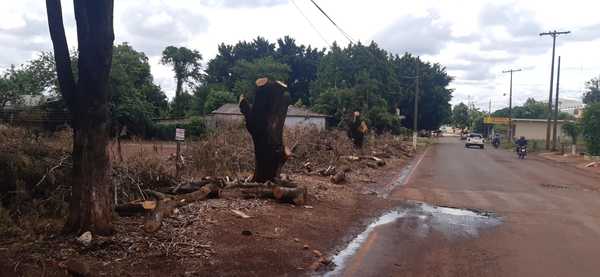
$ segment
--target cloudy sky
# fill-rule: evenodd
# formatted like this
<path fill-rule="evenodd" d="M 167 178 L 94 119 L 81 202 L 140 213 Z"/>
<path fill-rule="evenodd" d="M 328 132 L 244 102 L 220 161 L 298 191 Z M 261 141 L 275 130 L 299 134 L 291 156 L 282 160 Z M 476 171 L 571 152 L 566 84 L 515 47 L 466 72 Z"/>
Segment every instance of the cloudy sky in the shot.
<path fill-rule="evenodd" d="M 453 103 L 471 101 L 486 110 L 490 99 L 494 109 L 506 106 L 509 100 L 503 94 L 508 92 L 509 76 L 501 71 L 513 68 L 524 69 L 514 75 L 514 100 L 518 105 L 530 96 L 542 101 L 548 98 L 552 37 L 540 37 L 538 33 L 550 30 L 571 30 L 572 34 L 559 37 L 557 45 L 557 56 L 562 55 L 561 94 L 568 98 L 581 97 L 585 81 L 600 74 L 600 3 L 588 0 L 572 0 L 568 1 L 538 0 L 505 1 L 501 0 L 423 0 L 419 1 L 391 0 L 315 0 L 354 39 L 366 42 L 373 40 L 388 51 L 399 54 L 410 52 L 422 56 L 425 60 L 442 63 L 455 78 L 452 86 L 455 90 Z M 272 41 L 288 34 L 301 43 L 324 48 L 334 41 L 347 44 L 345 37 L 322 16 L 309 0 L 115 0 L 115 27 L 116 43 L 127 42 L 150 57 L 155 78 L 169 96 L 173 96 L 175 84 L 170 69 L 158 64 L 159 56 L 163 48 L 169 45 L 179 45 L 197 49 L 203 54 L 205 63 L 216 54 L 218 44 L 222 42 L 232 44 L 240 40 L 250 40 L 260 35 Z M 0 12 L 0 69 L 23 62 L 35 56 L 37 51 L 51 49 L 45 14 L 45 1 L 38 0 L 5 1 Z M 70 47 L 76 46 L 75 27 L 71 1 L 63 1 L 63 11 Z"/>

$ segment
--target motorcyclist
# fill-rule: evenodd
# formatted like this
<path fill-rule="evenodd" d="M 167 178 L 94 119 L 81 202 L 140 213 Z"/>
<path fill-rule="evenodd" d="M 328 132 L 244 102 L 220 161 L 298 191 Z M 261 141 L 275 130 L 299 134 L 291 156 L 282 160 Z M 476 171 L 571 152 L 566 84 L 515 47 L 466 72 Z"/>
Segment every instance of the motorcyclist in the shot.
<path fill-rule="evenodd" d="M 522 147 L 526 147 L 528 145 L 528 141 L 526 140 L 524 136 L 521 136 L 516 142 L 515 140 L 515 144 L 517 145 L 516 151 L 518 152 L 518 150 Z"/>
<path fill-rule="evenodd" d="M 500 145 L 500 136 L 499 134 L 495 134 L 493 138 L 492 139 L 492 144 L 496 145 Z"/>

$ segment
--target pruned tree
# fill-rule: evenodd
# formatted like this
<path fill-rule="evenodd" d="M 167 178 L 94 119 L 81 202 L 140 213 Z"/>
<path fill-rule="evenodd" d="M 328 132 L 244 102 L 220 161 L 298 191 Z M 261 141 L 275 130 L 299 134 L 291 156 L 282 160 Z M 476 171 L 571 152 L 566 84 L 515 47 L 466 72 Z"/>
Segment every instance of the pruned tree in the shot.
<path fill-rule="evenodd" d="M 286 94 L 287 86 L 281 82 L 269 80 L 268 78 L 261 78 L 255 81 L 256 85 L 253 103 L 250 105 L 250 99 L 242 94 L 239 105 L 241 111 L 245 118 L 247 128 L 253 140 L 255 152 L 255 169 L 253 179 L 254 182 L 261 182 L 272 181 L 279 177 L 281 168 L 289 156 L 283 144 L 283 129 L 290 100 L 288 95 Z"/>
<path fill-rule="evenodd" d="M 78 78 L 74 78 L 62 17 L 62 9 L 60 0 L 46 0 L 46 4 L 49 28 L 54 50 L 59 89 L 72 116 L 72 127 L 74 132 L 72 157 L 73 161 L 72 186 L 68 219 L 64 229 L 65 233 L 80 233 L 86 231 L 91 231 L 96 234 L 107 235 L 113 233 L 111 201 L 110 159 L 107 150 L 109 139 L 109 93 L 108 84 L 111 66 L 114 36 L 113 25 L 113 0 L 93 1 L 74 0 L 74 8 L 77 27 L 78 49 L 79 57 L 77 66 Z"/>
<path fill-rule="evenodd" d="M 368 130 L 368 128 L 366 124 L 361 118 L 360 112 L 356 111 L 352 114 L 352 118 L 349 124 L 348 130 L 348 134 L 354 144 L 355 148 L 362 148 L 364 143 L 364 137 Z"/>

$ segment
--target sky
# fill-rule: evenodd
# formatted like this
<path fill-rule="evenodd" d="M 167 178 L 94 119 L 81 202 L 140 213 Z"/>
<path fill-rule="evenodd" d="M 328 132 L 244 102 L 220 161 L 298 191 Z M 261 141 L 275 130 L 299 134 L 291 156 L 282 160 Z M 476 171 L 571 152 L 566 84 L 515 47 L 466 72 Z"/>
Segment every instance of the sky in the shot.
<path fill-rule="evenodd" d="M 552 40 L 550 36 L 538 36 L 542 32 L 553 30 L 573 32 L 557 38 L 557 55 L 562 57 L 560 87 L 561 96 L 565 98 L 581 98 L 587 80 L 600 75 L 600 2 L 587 0 L 554 1 L 530 0 L 511 1 L 497 0 L 424 0 L 417 1 L 395 0 L 315 0 L 345 32 L 355 40 L 367 43 L 374 41 L 381 47 L 394 54 L 412 53 L 427 61 L 440 63 L 446 67 L 449 74 L 455 78 L 451 85 L 454 90 L 452 103 L 470 102 L 486 111 L 491 100 L 493 110 L 507 106 L 510 76 L 502 71 L 510 69 L 523 69 L 513 75 L 513 103 L 520 104 L 530 97 L 547 102 L 550 83 Z M 248 40 L 261 36 L 273 41 L 288 34 L 302 44 L 325 48 L 335 41 L 345 46 L 349 41 L 308 0 L 115 0 L 114 26 L 116 43 L 126 42 L 149 56 L 155 80 L 171 98 L 174 94 L 175 86 L 174 75 L 170 68 L 159 64 L 161 51 L 168 45 L 183 46 L 199 50 L 204 58 L 204 65 L 215 56 L 220 43 L 233 44 L 241 40 Z M 44 1 L 37 0 L 1 1 L 0 20 L 0 70 L 33 58 L 41 51 L 51 49 Z M 77 47 L 72 1 L 62 1 L 65 25 L 70 48 Z"/>

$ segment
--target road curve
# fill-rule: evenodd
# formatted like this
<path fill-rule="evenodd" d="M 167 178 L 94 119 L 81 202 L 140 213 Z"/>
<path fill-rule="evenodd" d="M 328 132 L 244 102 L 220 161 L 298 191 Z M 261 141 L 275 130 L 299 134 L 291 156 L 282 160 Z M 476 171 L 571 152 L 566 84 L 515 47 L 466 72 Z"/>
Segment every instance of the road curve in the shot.
<path fill-rule="evenodd" d="M 493 149 L 466 149 L 457 138 L 441 138 L 438 144 L 429 149 L 421 163 L 405 185 L 391 192 L 390 199 L 417 201 L 444 207 L 453 207 L 491 212 L 503 223 L 489 227 L 473 227 L 479 217 L 456 216 L 453 211 L 447 214 L 426 212 L 424 208 L 405 208 L 404 216 L 390 223 L 373 228 L 364 243 L 336 275 L 345 276 L 600 276 L 600 177 L 593 173 L 537 158 L 533 154 L 528 160 L 518 160 L 514 154 L 508 151 Z"/>

